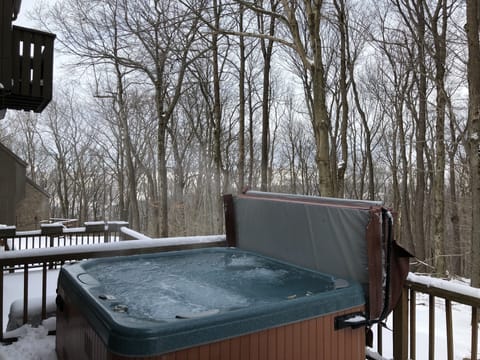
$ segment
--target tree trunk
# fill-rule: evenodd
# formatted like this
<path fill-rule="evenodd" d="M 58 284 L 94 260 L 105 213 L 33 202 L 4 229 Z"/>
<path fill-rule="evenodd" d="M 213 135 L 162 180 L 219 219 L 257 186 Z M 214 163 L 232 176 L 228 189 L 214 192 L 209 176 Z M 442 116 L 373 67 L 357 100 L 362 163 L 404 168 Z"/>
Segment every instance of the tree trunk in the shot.
<path fill-rule="evenodd" d="M 433 183 L 434 211 L 434 227 L 433 231 L 434 257 L 434 264 L 437 274 L 444 275 L 447 269 L 446 265 L 445 238 L 445 196 L 444 185 L 445 181 L 444 177 L 445 169 L 445 138 L 444 134 L 445 130 L 446 93 L 444 80 L 445 74 L 446 48 L 447 12 L 446 0 L 438 1 L 439 10 L 441 6 L 442 21 L 440 34 L 438 30 L 438 16 L 432 18 L 432 31 L 434 39 L 435 57 L 435 64 L 436 72 L 435 76 L 436 96 L 435 152 L 435 167 Z M 435 14 L 440 13 L 436 10 Z"/>
<path fill-rule="evenodd" d="M 340 163 L 333 164 L 336 168 L 336 189 L 337 187 L 336 196 L 341 197 L 345 197 L 345 173 L 347 168 L 348 156 L 347 130 L 348 126 L 348 114 L 349 110 L 347 96 L 348 91 L 347 86 L 347 60 L 349 56 L 347 43 L 348 41 L 348 29 L 346 21 L 345 4 L 344 0 L 335 0 L 334 2 L 337 12 L 339 32 L 340 32 L 340 85 L 341 107 L 342 111 L 341 116 L 340 137 L 341 157 Z M 350 72 L 350 78 L 353 74 L 353 65 L 350 63 L 352 69 Z"/>
<path fill-rule="evenodd" d="M 448 152 L 449 166 L 449 177 L 450 199 L 451 207 L 450 211 L 451 213 L 450 218 L 452 225 L 452 249 L 455 255 L 455 256 L 452 260 L 452 268 L 455 274 L 459 274 L 465 277 L 461 264 L 462 264 L 462 260 L 460 256 L 463 252 L 460 233 L 460 223 L 459 208 L 457 192 L 457 185 L 456 164 L 455 157 L 458 147 L 455 125 L 455 115 L 452 106 L 451 101 L 447 98 L 449 113 L 449 120 L 450 138 L 453 140 Z"/>
<path fill-rule="evenodd" d="M 417 41 L 418 57 L 417 61 L 418 85 L 419 104 L 417 124 L 415 149 L 417 166 L 416 175 L 415 200 L 415 209 L 414 224 L 415 228 L 414 235 L 416 248 L 422 248 L 426 250 L 425 235 L 425 230 L 424 226 L 425 220 L 424 214 L 426 182 L 425 179 L 425 167 L 424 158 L 426 135 L 427 99 L 427 83 L 425 59 L 425 24 L 423 2 L 419 1 L 418 5 L 417 14 L 418 18 L 417 29 Z"/>
<path fill-rule="evenodd" d="M 253 186 L 255 157 L 254 150 L 254 114 L 255 110 L 253 104 L 253 100 L 252 96 L 253 90 L 253 85 L 251 79 L 249 79 L 249 88 L 248 86 L 249 92 L 248 98 L 249 120 L 249 126 L 248 130 L 249 138 L 249 145 L 248 149 L 249 155 L 249 164 L 248 185 L 249 187 Z"/>
<path fill-rule="evenodd" d="M 314 1 L 309 0 L 304 1 L 305 9 L 305 19 L 307 19 L 307 28 L 308 34 L 300 34 L 299 25 L 297 21 L 296 14 L 297 9 L 288 0 L 282 0 L 285 13 L 285 18 L 288 24 L 295 45 L 295 49 L 302 62 L 305 69 L 311 76 L 313 96 L 307 93 L 307 101 L 309 101 L 311 96 L 311 119 L 316 148 L 316 155 L 315 159 L 318 171 L 318 190 L 321 196 L 325 196 L 330 197 L 334 196 L 333 186 L 330 162 L 330 149 L 329 138 L 330 120 L 326 105 L 325 76 L 322 55 L 322 43 L 320 33 L 320 21 L 322 16 L 321 11 L 323 1 L 316 0 Z M 302 42 L 303 35 L 308 41 L 308 47 L 312 54 L 312 61 L 307 56 L 307 45 Z"/>
<path fill-rule="evenodd" d="M 155 236 L 168 237 L 169 231 L 168 224 L 169 226 L 168 217 L 168 184 L 167 167 L 166 150 L 167 142 L 166 136 L 167 118 L 164 113 L 162 101 L 159 97 L 161 93 L 161 89 L 156 88 L 156 103 L 158 120 L 157 135 L 158 177 L 158 187 L 159 191 L 158 198 L 158 225 L 155 232 Z"/>
<path fill-rule="evenodd" d="M 409 202 L 410 197 L 407 195 L 410 193 L 408 187 L 408 161 L 406 151 L 407 151 L 405 130 L 404 129 L 402 113 L 403 107 L 401 104 L 397 104 L 396 113 L 396 121 L 399 133 L 400 153 L 400 160 L 402 165 L 401 186 L 401 212 L 402 216 L 401 223 L 401 231 L 402 237 L 407 245 L 408 249 L 413 252 L 415 251 L 415 244 L 413 238 L 411 223 L 411 217 Z M 403 101 L 399 99 L 396 101 Z"/>
<path fill-rule="evenodd" d="M 245 44 L 244 37 L 242 34 L 239 38 L 240 63 L 239 74 L 239 145 L 239 151 L 238 174 L 239 180 L 238 182 L 240 191 L 244 189 L 245 185 L 245 64 L 246 60 L 245 51 Z M 240 2 L 239 7 L 239 31 L 243 34 L 243 24 L 244 6 Z"/>
<path fill-rule="evenodd" d="M 217 233 L 221 233 L 223 224 L 223 211 L 221 197 L 221 173 L 222 165 L 221 142 L 221 127 L 222 115 L 220 93 L 220 74 L 218 48 L 218 33 L 214 32 L 212 34 L 212 53 L 214 101 L 213 108 L 214 134 L 213 138 L 214 177 L 214 183 L 212 195 L 213 213 L 215 227 L 214 231 Z M 216 0 L 214 0 L 213 5 L 215 28 L 220 28 L 220 10 Z"/>
<path fill-rule="evenodd" d="M 263 73 L 262 109 L 262 130 L 261 153 L 261 191 L 269 191 L 269 186 L 268 170 L 269 160 L 270 136 L 270 74 L 274 40 L 267 40 L 262 38 L 260 41 L 261 49 L 264 62 Z M 257 17 L 259 29 L 261 33 L 265 33 L 265 19 L 263 14 L 258 14 Z M 275 18 L 271 16 L 268 34 L 273 37 L 275 33 Z M 276 0 L 271 0 L 270 3 L 271 11 L 275 13 L 276 5 Z"/>
<path fill-rule="evenodd" d="M 124 91 L 123 76 L 120 69 L 120 66 L 116 60 L 114 64 L 115 68 L 115 72 L 117 80 L 117 92 L 116 99 L 118 103 L 118 107 L 117 111 L 119 119 L 119 125 L 120 141 L 124 143 L 125 154 L 120 155 L 125 158 L 127 166 L 127 172 L 129 212 L 128 221 L 131 228 L 140 231 L 140 217 L 137 194 L 137 175 L 133 160 L 133 148 L 131 140 L 126 108 L 127 105 L 125 100 Z"/>
<path fill-rule="evenodd" d="M 479 31 L 479 4 L 477 0 L 467 0 L 467 22 L 466 26 L 468 46 L 468 61 L 467 65 L 468 73 L 469 98 L 468 119 L 468 153 L 470 164 L 470 181 L 472 205 L 472 222 L 471 245 L 471 285 L 475 287 L 480 287 L 480 221 L 477 220 L 480 213 L 480 54 Z"/>

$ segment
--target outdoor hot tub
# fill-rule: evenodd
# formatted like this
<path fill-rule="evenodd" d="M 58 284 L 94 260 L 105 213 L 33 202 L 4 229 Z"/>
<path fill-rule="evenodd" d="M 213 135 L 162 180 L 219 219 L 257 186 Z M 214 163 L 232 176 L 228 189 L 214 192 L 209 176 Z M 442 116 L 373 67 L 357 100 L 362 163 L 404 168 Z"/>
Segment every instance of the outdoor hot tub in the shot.
<path fill-rule="evenodd" d="M 57 352 L 59 359 L 220 359 L 296 359 L 365 359 L 365 338 L 363 327 L 335 326 L 335 322 L 348 323 L 348 318 L 364 311 L 365 296 L 362 286 L 356 282 L 341 279 L 237 248 L 208 248 L 144 255 L 88 260 L 62 268 L 58 279 L 57 316 Z"/>

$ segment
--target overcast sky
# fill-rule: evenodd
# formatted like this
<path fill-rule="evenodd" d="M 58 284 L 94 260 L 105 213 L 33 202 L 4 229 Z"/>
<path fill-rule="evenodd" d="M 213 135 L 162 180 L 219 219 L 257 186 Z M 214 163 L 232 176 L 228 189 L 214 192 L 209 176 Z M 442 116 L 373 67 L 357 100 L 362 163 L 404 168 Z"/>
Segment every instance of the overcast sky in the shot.
<path fill-rule="evenodd" d="M 20 13 L 17 19 L 14 23 L 16 25 L 20 26 L 31 27 L 32 26 L 32 22 L 27 18 L 27 13 L 28 11 L 33 9 L 34 8 L 35 0 L 22 0 Z"/>

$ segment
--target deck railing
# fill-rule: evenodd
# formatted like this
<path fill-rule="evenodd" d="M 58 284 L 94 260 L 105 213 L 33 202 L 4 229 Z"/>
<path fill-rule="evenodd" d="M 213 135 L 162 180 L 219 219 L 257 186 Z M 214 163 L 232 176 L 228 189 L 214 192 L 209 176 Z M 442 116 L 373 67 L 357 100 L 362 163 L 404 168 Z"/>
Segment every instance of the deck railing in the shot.
<path fill-rule="evenodd" d="M 123 239 L 120 229 L 128 226 L 128 222 L 118 221 L 112 221 L 106 222 L 101 221 L 97 222 L 86 222 L 83 227 L 66 228 L 63 224 L 58 222 L 46 224 L 42 224 L 40 230 L 24 231 L 17 231 L 14 226 L 4 227 L 0 227 L 0 245 L 3 245 L 5 251 L 13 251 L 30 249 L 35 248 L 46 248 L 64 246 L 82 245 L 109 242 L 115 242 Z"/>
<path fill-rule="evenodd" d="M 226 246 L 225 235 L 174 238 L 152 239 L 126 227 L 120 227 L 118 230 L 121 238 L 127 238 L 134 241 L 107 242 L 109 233 L 105 233 L 105 237 L 102 243 L 75 245 L 64 247 L 49 247 L 24 249 L 17 251 L 0 251 L 0 323 L 2 327 L 0 334 L 0 341 L 4 341 L 3 324 L 3 315 L 4 303 L 4 275 L 8 270 L 14 268 L 23 270 L 23 323 L 27 323 L 29 318 L 28 309 L 29 292 L 28 285 L 32 264 L 40 266 L 42 270 L 41 291 L 41 318 L 45 319 L 47 315 L 47 272 L 51 264 L 56 264 L 87 259 L 104 257 L 151 253 L 205 247 Z"/>
<path fill-rule="evenodd" d="M 40 249 L 34 248 L 0 252 L 0 323 L 3 327 L 3 314 L 4 302 L 4 277 L 5 271 L 14 268 L 21 268 L 23 272 L 23 323 L 28 321 L 28 304 L 29 294 L 28 289 L 29 271 L 32 264 L 40 264 L 42 271 L 41 282 L 42 296 L 41 316 L 44 320 L 47 315 L 47 272 L 51 264 L 93 258 L 158 252 L 214 246 L 226 246 L 226 240 L 224 235 L 196 237 L 152 239 L 128 228 L 114 225 L 112 229 L 116 229 L 118 233 L 114 239 L 127 238 L 135 241 L 112 241 L 112 232 L 106 231 L 102 232 L 97 227 L 96 235 L 103 233 L 103 239 L 94 243 L 87 243 L 86 238 L 90 236 L 85 232 L 83 246 L 81 239 L 76 246 L 75 236 L 70 236 L 69 229 L 62 229 L 62 237 L 66 233 L 68 239 L 75 239 L 67 244 L 68 248 L 44 246 Z M 452 286 L 449 282 L 410 274 L 403 290 L 403 295 L 393 314 L 393 355 L 395 360 L 416 359 L 416 297 L 418 293 L 428 294 L 429 304 L 429 359 L 435 359 L 435 298 L 444 299 L 445 305 L 445 311 L 447 342 L 447 359 L 454 359 L 454 336 L 452 316 L 452 302 L 463 304 L 471 307 L 471 319 L 473 325 L 471 331 L 471 360 L 476 360 L 478 351 L 478 309 L 480 305 L 480 290 L 466 287 Z M 383 339 L 381 326 L 379 327 L 377 346 L 378 353 L 382 355 Z M 3 329 L 0 333 L 0 341 L 4 340 Z"/>
<path fill-rule="evenodd" d="M 471 354 L 469 360 L 477 360 L 478 352 L 478 309 L 480 305 L 480 289 L 471 288 L 467 286 L 455 285 L 448 281 L 424 276 L 409 274 L 402 297 L 393 313 L 393 354 L 395 360 L 416 359 L 416 299 L 417 293 L 427 294 L 429 310 L 428 359 L 431 360 L 435 359 L 435 331 L 436 327 L 435 322 L 435 298 L 443 299 L 445 306 L 445 320 L 447 344 L 447 360 L 454 360 L 454 326 L 452 318 L 452 302 L 469 306 L 471 310 Z M 378 346 L 378 353 L 382 354 L 382 336 L 380 327 Z"/>
<path fill-rule="evenodd" d="M 52 96 L 53 50 L 55 35 L 50 33 L 17 26 L 13 26 L 11 31 L 7 26 L 7 33 L 2 35 L 5 37 L 4 43 L 1 44 L 3 57 L 0 60 L 0 82 L 2 82 L 4 88 L 2 97 L 1 98 L 0 108 L 8 108 L 18 110 L 41 112 L 51 100 Z"/>

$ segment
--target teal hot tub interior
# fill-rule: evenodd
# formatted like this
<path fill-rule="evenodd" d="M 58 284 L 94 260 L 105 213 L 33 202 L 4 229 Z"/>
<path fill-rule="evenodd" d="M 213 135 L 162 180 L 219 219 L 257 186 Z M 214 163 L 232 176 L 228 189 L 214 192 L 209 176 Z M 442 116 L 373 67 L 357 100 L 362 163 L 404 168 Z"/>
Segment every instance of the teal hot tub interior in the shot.
<path fill-rule="evenodd" d="M 109 352 L 123 356 L 150 356 L 168 353 L 304 320 L 361 306 L 366 302 L 362 286 L 356 282 L 337 279 L 332 276 L 236 248 L 208 248 L 155 254 L 88 260 L 63 267 L 59 276 L 58 318 L 68 318 L 65 308 L 75 308 L 87 322 Z M 57 351 L 60 358 L 67 358 L 68 349 L 58 350 L 62 337 L 73 336 L 62 332 L 74 331 L 71 324 L 57 330 Z"/>

